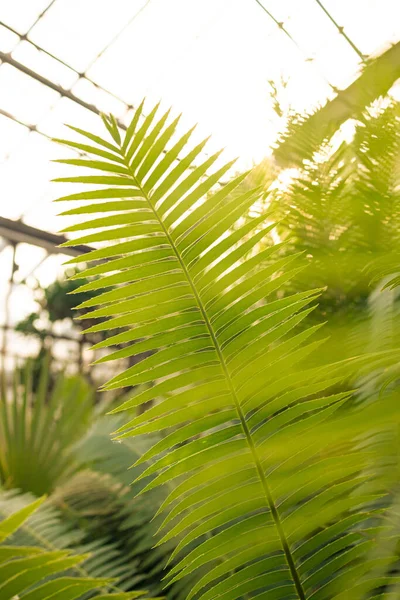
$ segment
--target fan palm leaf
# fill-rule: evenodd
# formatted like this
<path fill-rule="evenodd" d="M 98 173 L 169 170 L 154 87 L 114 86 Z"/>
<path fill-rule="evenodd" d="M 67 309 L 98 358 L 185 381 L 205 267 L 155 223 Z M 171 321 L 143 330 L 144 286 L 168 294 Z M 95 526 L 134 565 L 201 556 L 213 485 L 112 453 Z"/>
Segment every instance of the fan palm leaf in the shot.
<path fill-rule="evenodd" d="M 94 220 L 70 226 L 67 231 L 83 231 L 82 235 L 68 244 L 99 244 L 93 251 L 73 261 L 90 265 L 80 276 L 100 275 L 104 292 L 78 306 L 90 310 L 85 316 L 102 320 L 89 331 L 114 331 L 102 348 L 121 340 L 130 343 L 128 353 L 151 351 L 150 355 L 105 384 L 108 389 L 147 385 L 115 410 L 130 412 L 151 400 L 155 404 L 147 411 L 130 419 L 116 434 L 122 437 L 161 431 L 166 435 L 137 461 L 154 460 L 139 478 L 151 477 L 143 492 L 169 482 L 174 487 L 160 509 L 164 517 L 162 542 L 184 534 L 172 558 L 181 558 L 167 574 L 170 584 L 206 566 L 208 572 L 196 583 L 187 599 L 290 598 L 321 600 L 354 585 L 353 570 L 362 574 L 372 568 L 375 558 L 367 559 L 372 542 L 367 524 L 380 489 L 358 494 L 369 452 L 357 446 L 357 435 L 365 434 L 366 416 L 345 410 L 353 391 L 339 384 L 351 371 L 366 364 L 366 359 L 307 369 L 307 361 L 323 343 L 318 334 L 320 326 L 302 327 L 320 290 L 314 289 L 282 297 L 278 290 L 303 268 L 299 255 L 281 256 L 279 246 L 269 246 L 257 253 L 257 244 L 271 228 L 270 215 L 248 221 L 249 210 L 260 196 L 260 189 L 233 194 L 246 175 L 238 176 L 221 186 L 218 182 L 231 171 L 232 163 L 217 167 L 219 153 L 203 158 L 204 141 L 187 151 L 191 131 L 175 141 L 176 121 L 166 126 L 167 115 L 157 116 L 157 106 L 143 119 L 140 106 L 122 140 L 114 117 L 102 118 L 112 141 L 96 140 L 96 150 L 74 141 L 72 145 L 96 156 L 92 158 L 67 159 L 58 162 L 102 172 L 94 178 L 86 175 L 63 178 L 62 182 L 100 184 L 99 189 L 64 196 L 60 201 L 80 203 L 63 214 L 103 213 Z M 376 423 L 390 413 L 371 407 Z M 195 539 L 199 543 L 189 553 L 181 554 Z M 84 288 L 99 289 L 99 279 Z M 376 356 L 367 360 L 378 363 L 383 358 Z M 214 560 L 223 556 L 225 560 L 216 566 Z M 93 141 L 91 133 L 79 132 Z"/>
<path fill-rule="evenodd" d="M 38 389 L 33 392 L 32 385 L 32 368 L 28 364 L 21 382 L 18 371 L 15 375 L 12 387 L 8 389 L 4 375 L 1 379 L 0 400 L 0 481 L 5 488 L 15 488 L 38 495 L 50 492 L 56 484 L 73 472 L 76 466 L 71 456 L 71 445 L 87 428 L 92 412 L 92 391 L 81 377 L 66 377 L 59 375 L 52 390 L 50 382 L 50 372 L 47 364 L 43 365 L 40 375 Z"/>

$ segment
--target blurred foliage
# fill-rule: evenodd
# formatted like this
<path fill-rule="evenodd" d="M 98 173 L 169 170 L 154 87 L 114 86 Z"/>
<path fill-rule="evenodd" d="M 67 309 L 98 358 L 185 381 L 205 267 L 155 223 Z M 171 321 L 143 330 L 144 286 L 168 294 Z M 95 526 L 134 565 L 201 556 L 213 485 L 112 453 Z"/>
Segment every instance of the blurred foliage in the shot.
<path fill-rule="evenodd" d="M 123 564 L 129 565 L 131 574 L 140 574 L 140 586 L 155 595 L 165 595 L 162 581 L 166 573 L 165 569 L 170 555 L 176 546 L 176 540 L 158 547 L 154 547 L 161 538 L 161 534 L 157 533 L 162 521 L 161 515 L 154 517 L 173 486 L 168 486 L 164 489 L 156 489 L 145 495 L 138 495 L 145 485 L 141 482 L 133 483 L 150 463 L 134 466 L 155 441 L 161 439 L 156 435 L 139 437 L 135 440 L 128 438 L 116 442 L 111 440 L 111 434 L 123 424 L 123 418 L 116 416 L 100 416 L 89 431 L 75 446 L 76 458 L 85 457 L 85 464 L 91 471 L 79 473 L 69 482 L 57 490 L 52 502 L 68 515 L 72 514 L 73 518 L 85 533 L 89 540 L 103 532 L 106 539 L 117 543 Z M 167 597 L 172 600 L 186 600 L 191 586 L 205 571 L 201 570 L 187 581 L 174 584 L 168 591 Z M 93 482 L 88 487 L 87 481 Z"/>
<path fill-rule="evenodd" d="M 48 312 L 49 319 L 52 323 L 66 319 L 74 319 L 79 313 L 79 311 L 74 311 L 76 305 L 90 298 L 94 295 L 83 292 L 76 293 L 79 286 L 77 281 L 70 278 L 75 274 L 75 270 L 68 269 L 65 274 L 65 278 L 57 280 L 47 287 L 43 289 L 44 297 L 42 304 L 42 308 Z M 81 328 L 84 326 L 76 321 L 75 326 Z"/>
<path fill-rule="evenodd" d="M 75 364 L 75 370 L 81 373 L 85 372 L 86 378 L 91 379 L 91 372 L 87 367 L 83 370 L 83 344 L 92 344 L 99 343 L 105 337 L 100 333 L 94 334 L 86 334 L 83 330 L 94 324 L 89 320 L 76 320 L 76 317 L 82 316 L 84 312 L 79 310 L 75 310 L 76 302 L 83 302 L 89 300 L 96 292 L 76 292 L 80 284 L 72 278 L 78 271 L 74 269 L 67 269 L 63 277 L 58 279 L 45 288 L 41 288 L 38 284 L 35 293 L 38 307 L 37 311 L 29 314 L 15 325 L 14 330 L 23 335 L 35 337 L 40 343 L 39 349 L 36 355 L 23 362 L 21 368 L 22 374 L 29 363 L 29 368 L 32 373 L 32 388 L 35 392 L 39 383 L 43 361 L 50 358 L 50 377 L 53 381 L 57 377 L 57 373 L 65 368 L 65 365 L 60 365 L 54 356 L 53 347 L 56 340 L 68 340 L 76 343 L 76 351 L 72 360 Z M 64 335 L 57 332 L 61 324 L 65 331 Z"/>
<path fill-rule="evenodd" d="M 304 160 L 310 160 L 319 147 L 330 140 L 344 122 L 350 119 L 359 119 L 366 108 L 372 104 L 375 100 L 386 96 L 392 86 L 400 76 L 400 41 L 381 54 L 373 58 L 368 59 L 359 78 L 344 90 L 338 91 L 334 98 L 313 113 L 300 115 L 295 113 L 290 114 L 286 129 L 277 143 L 274 153 L 275 158 L 282 167 L 301 165 Z"/>
<path fill-rule="evenodd" d="M 326 288 L 320 297 L 318 307 L 311 316 L 317 322 L 328 321 L 328 327 L 333 337 L 329 346 L 329 353 L 338 356 L 350 356 L 364 351 L 369 344 L 371 332 L 369 298 L 380 278 L 388 274 L 382 265 L 391 265 L 389 272 L 395 272 L 399 266 L 400 237 L 400 104 L 394 101 L 367 110 L 354 124 L 354 134 L 350 141 L 333 144 L 329 142 L 315 151 L 312 160 L 304 160 L 302 167 L 291 173 L 289 183 L 275 189 L 270 200 L 279 221 L 277 231 L 281 240 L 286 242 L 283 253 L 303 252 L 310 266 L 291 280 L 290 291 L 322 287 Z"/>
<path fill-rule="evenodd" d="M 83 572 L 92 577 L 112 578 L 120 591 L 147 589 L 152 598 L 162 594 L 164 568 L 174 544 L 154 549 L 155 537 L 161 519 L 151 520 L 166 496 L 158 489 L 145 497 L 136 495 L 144 485 L 130 486 L 133 478 L 143 472 L 145 465 L 130 469 L 149 447 L 151 439 L 127 440 L 117 444 L 111 440 L 111 433 L 123 423 L 120 418 L 103 416 L 103 407 L 98 406 L 96 411 L 92 405 L 93 392 L 85 380 L 79 377 L 64 377 L 58 373 L 53 382 L 45 360 L 41 369 L 38 390 L 32 390 L 32 369 L 26 368 L 22 379 L 18 369 L 11 389 L 4 385 L 0 403 L 0 518 L 27 505 L 36 495 L 50 494 L 46 503 L 14 536 L 13 543 L 26 546 L 41 546 L 48 550 L 63 550 L 67 548 L 75 553 L 91 555 L 82 559 Z M 168 597 L 172 599 L 186 600 L 189 587 L 174 585 Z"/>
<path fill-rule="evenodd" d="M 14 488 L 40 495 L 51 492 L 62 480 L 70 476 L 78 466 L 71 453 L 72 444 L 81 436 L 91 421 L 93 392 L 82 377 L 64 377 L 60 374 L 53 386 L 50 377 L 50 373 L 45 361 L 42 365 L 37 385 L 32 378 L 37 376 L 36 372 L 28 365 L 21 378 L 21 371 L 17 371 L 12 385 L 9 389 L 4 378 L 1 385 L 0 408 L 0 484 L 7 489 Z"/>
<path fill-rule="evenodd" d="M 79 282 L 74 280 L 73 276 L 78 272 L 74 269 L 67 269 L 63 277 L 58 279 L 45 288 L 36 287 L 36 298 L 38 305 L 38 311 L 30 314 L 24 319 L 15 325 L 15 330 L 28 335 L 32 334 L 44 339 L 51 331 L 51 326 L 56 323 L 67 320 L 71 321 L 71 325 L 80 332 L 91 324 L 89 322 L 73 320 L 84 313 L 75 308 L 78 304 L 92 298 L 97 292 L 90 293 L 83 291 L 79 292 L 77 291 L 80 286 Z M 41 320 L 44 323 L 49 322 L 50 328 L 40 325 Z"/>
<path fill-rule="evenodd" d="M 104 547 L 100 553 L 97 543 L 86 544 L 79 553 L 76 546 L 82 535 L 69 524 L 62 521 L 58 512 L 47 503 L 43 504 L 44 498 L 35 501 L 30 495 L 18 495 L 14 492 L 0 493 L 0 588 L 2 600 L 17 600 L 20 596 L 35 600 L 61 599 L 66 600 L 87 600 L 94 597 L 115 600 L 132 600 L 144 596 L 142 592 L 123 593 L 123 589 L 115 587 L 115 580 L 118 570 L 104 561 Z M 109 548 L 107 558 L 111 555 Z"/>

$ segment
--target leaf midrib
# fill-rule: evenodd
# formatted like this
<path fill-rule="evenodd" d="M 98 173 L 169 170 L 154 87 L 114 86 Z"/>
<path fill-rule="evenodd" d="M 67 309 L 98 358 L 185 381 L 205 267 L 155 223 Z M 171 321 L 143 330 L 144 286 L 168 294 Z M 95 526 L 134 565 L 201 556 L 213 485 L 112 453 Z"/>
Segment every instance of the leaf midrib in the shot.
<path fill-rule="evenodd" d="M 273 498 L 263 469 L 259 458 L 248 426 L 227 367 L 224 357 L 217 338 L 197 290 L 186 266 L 172 238 L 158 213 L 150 200 L 149 196 L 137 179 L 129 160 L 121 147 L 121 155 L 132 179 L 135 185 L 140 189 L 167 239 L 179 263 L 182 270 L 186 277 L 192 292 L 205 323 L 217 354 L 227 382 L 247 443 L 250 449 L 265 496 L 272 515 L 293 580 L 299 600 L 306 600 L 306 596 L 285 534 L 279 514 Z"/>

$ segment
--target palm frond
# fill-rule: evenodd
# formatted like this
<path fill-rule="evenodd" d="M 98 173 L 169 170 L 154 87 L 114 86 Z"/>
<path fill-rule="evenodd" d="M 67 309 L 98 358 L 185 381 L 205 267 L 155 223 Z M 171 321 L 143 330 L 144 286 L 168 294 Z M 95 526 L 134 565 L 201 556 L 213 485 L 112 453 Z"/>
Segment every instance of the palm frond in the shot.
<path fill-rule="evenodd" d="M 107 593 L 105 588 L 112 584 L 112 579 L 106 578 L 90 577 L 80 566 L 89 556 L 74 554 L 64 549 L 43 547 L 43 541 L 40 535 L 40 545 L 15 545 L 12 540 L 26 524 L 28 520 L 35 512 L 43 502 L 43 498 L 30 503 L 9 515 L 0 522 L 0 595 L 3 600 L 14 600 L 20 596 L 29 600 L 47 600 L 54 599 L 72 600 L 87 597 L 87 593 L 96 593 L 96 597 L 113 598 L 117 600 L 131 600 L 143 595 L 139 593 Z M 5 501 L 1 498 L 1 512 L 3 513 Z"/>
<path fill-rule="evenodd" d="M 116 443 L 111 440 L 111 433 L 124 423 L 120 414 L 113 417 L 107 416 L 97 419 L 86 435 L 73 447 L 78 462 L 84 456 L 85 463 L 92 471 L 78 474 L 67 483 L 56 491 L 51 500 L 65 515 L 67 519 L 72 522 L 84 532 L 85 538 L 102 537 L 103 543 L 117 540 L 118 555 L 126 566 L 126 571 L 152 595 L 162 595 L 163 579 L 167 563 L 179 540 L 172 540 L 168 543 L 155 547 L 156 542 L 162 537 L 156 533 L 162 521 L 161 515 L 153 518 L 173 487 L 156 488 L 144 496 L 138 494 L 145 484 L 142 480 L 130 485 L 146 468 L 146 463 L 130 468 L 160 438 L 155 436 L 142 436 L 134 439 L 126 438 Z M 200 578 L 197 572 L 188 581 L 175 583 L 168 592 L 168 599 L 186 600 L 190 587 Z M 119 588 L 124 586 L 119 580 Z"/>
<path fill-rule="evenodd" d="M 183 535 L 171 557 L 178 560 L 168 574 L 169 585 L 205 568 L 206 573 L 197 581 L 187 599 L 286 598 L 321 600 L 357 584 L 355 579 L 374 567 L 375 559 L 367 554 L 374 540 L 367 526 L 374 512 L 374 501 L 384 493 L 378 483 L 364 494 L 358 492 L 369 456 L 357 441 L 371 421 L 384 426 L 394 418 L 392 406 L 372 406 L 365 413 L 348 406 L 353 391 L 339 382 L 361 367 L 384 360 L 379 356 L 308 369 L 306 360 L 317 352 L 324 340 L 315 338 L 320 326 L 302 327 L 320 290 L 302 291 L 281 297 L 279 289 L 304 267 L 299 255 L 280 256 L 280 246 L 267 246 L 262 252 L 252 253 L 253 246 L 269 231 L 270 221 L 253 220 L 253 236 L 249 241 L 249 227 L 237 227 L 259 197 L 260 190 L 231 194 L 243 178 L 239 177 L 217 187 L 232 165 L 215 166 L 220 153 L 202 160 L 203 142 L 186 151 L 190 132 L 176 142 L 172 140 L 175 124 L 168 126 L 155 108 L 144 121 L 136 114 L 122 142 L 113 119 L 103 118 L 113 139 L 113 157 L 97 148 L 103 158 L 68 160 L 61 162 L 100 171 L 97 182 L 108 187 L 110 172 L 122 179 L 113 186 L 63 197 L 63 201 L 102 199 L 108 222 L 101 222 L 99 233 L 88 233 L 86 224 L 75 226 L 85 233 L 69 244 L 99 244 L 97 249 L 75 260 L 90 264 L 83 276 L 103 275 L 104 292 L 78 307 L 91 309 L 87 316 L 104 320 L 89 330 L 116 331 L 109 341 L 110 346 L 122 335 L 134 352 L 151 351 L 151 355 L 107 382 L 106 390 L 146 384 L 147 388 L 123 403 L 116 411 L 130 411 L 152 400 L 152 408 L 130 419 L 116 434 L 121 438 L 158 432 L 165 436 L 145 453 L 136 464 L 153 459 L 139 479 L 150 478 L 142 493 L 167 484 L 174 486 L 158 512 L 164 516 L 162 543 Z M 122 226 L 113 220 L 119 196 L 123 213 L 133 217 Z M 67 212 L 82 215 L 82 205 Z M 73 177 L 68 181 L 84 183 L 85 179 Z M 225 559 L 216 566 L 214 560 L 223 555 Z M 184 554 L 195 540 L 198 545 Z M 155 275 L 155 266 L 164 268 Z"/>
<path fill-rule="evenodd" d="M 91 548 L 92 558 L 85 563 L 85 567 L 90 573 L 112 576 L 118 588 L 125 591 L 140 588 L 144 588 L 156 596 L 154 583 L 141 565 L 143 558 L 137 548 L 149 519 L 144 520 L 144 514 L 138 515 L 138 510 L 133 504 L 128 506 L 127 488 L 118 481 L 109 475 L 99 473 L 93 470 L 83 470 L 57 489 L 50 499 L 51 503 L 58 508 L 64 520 L 80 533 L 80 541 L 75 547 L 79 552 Z M 137 519 L 137 526 L 125 531 L 128 508 Z M 153 583 L 153 589 L 150 589 L 149 583 Z M 110 451 L 110 447 L 106 442 L 106 446 Z"/>

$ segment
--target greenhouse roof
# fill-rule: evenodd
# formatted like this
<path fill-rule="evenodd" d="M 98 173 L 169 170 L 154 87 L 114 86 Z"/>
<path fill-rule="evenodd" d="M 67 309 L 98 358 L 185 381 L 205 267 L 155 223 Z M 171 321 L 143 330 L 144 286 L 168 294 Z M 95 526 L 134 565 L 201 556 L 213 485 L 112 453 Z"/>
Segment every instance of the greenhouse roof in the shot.
<path fill-rule="evenodd" d="M 149 0 L 116 0 L 112 3 L 96 0 L 15 0 L 1 4 L 0 16 L 0 111 L 1 217 L 53 235 L 64 226 L 51 200 L 64 193 L 60 185 L 56 190 L 50 179 L 64 175 L 62 165 L 50 161 L 67 154 L 52 142 L 51 137 L 66 137 L 65 123 L 96 131 L 102 126 L 96 112 L 111 112 L 125 125 L 133 110 L 145 96 L 149 105 L 159 101 L 183 116 L 184 127 L 198 122 L 198 136 L 212 134 L 212 146 L 226 148 L 227 156 L 240 157 L 238 165 L 246 167 L 268 155 L 282 125 L 275 101 L 277 97 L 282 108 L 301 112 L 319 106 L 353 81 L 367 58 L 376 54 L 398 41 L 399 3 L 395 0 L 323 0 Z M 55 278 L 65 258 L 59 254 L 48 254 L 49 248 L 22 236 L 15 250 L 15 282 L 29 281 L 34 277 L 46 285 Z M 13 323 L 31 310 L 33 301 L 28 289 L 19 286 L 11 291 L 9 322 Z M 1 306 L 9 292 L 6 283 L 11 276 L 13 248 L 6 241 L 0 246 Z M 7 237 L 4 221 L 0 236 Z M 4 323 L 4 311 L 0 308 L 0 316 Z"/>

